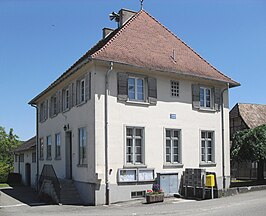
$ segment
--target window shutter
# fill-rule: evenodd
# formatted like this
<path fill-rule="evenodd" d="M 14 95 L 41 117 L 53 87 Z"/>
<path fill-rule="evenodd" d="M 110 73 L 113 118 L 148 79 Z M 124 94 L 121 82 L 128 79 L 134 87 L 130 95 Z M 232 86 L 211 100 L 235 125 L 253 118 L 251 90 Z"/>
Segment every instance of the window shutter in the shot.
<path fill-rule="evenodd" d="M 60 89 L 58 92 L 57 90 L 56 97 L 56 114 L 60 113 L 62 109 L 61 107 L 62 103 L 62 99 L 61 94 L 62 96 L 62 92 Z"/>
<path fill-rule="evenodd" d="M 49 117 L 51 118 L 53 114 L 52 106 L 53 102 L 52 104 L 52 99 L 53 97 L 50 98 L 49 109 Z"/>
<path fill-rule="evenodd" d="M 200 107 L 200 86 L 196 84 L 193 84 L 192 87 L 192 105 L 194 109 L 199 109 Z"/>
<path fill-rule="evenodd" d="M 220 111 L 221 103 L 221 89 L 216 87 L 214 89 L 214 108 L 216 111 Z"/>
<path fill-rule="evenodd" d="M 45 102 L 45 119 L 48 119 L 48 110 L 49 102 L 48 98 Z"/>
<path fill-rule="evenodd" d="M 76 105 L 76 88 L 75 83 L 76 82 L 72 83 L 71 87 L 72 93 L 71 98 L 72 96 L 72 107 Z"/>
<path fill-rule="evenodd" d="M 42 119 L 41 108 L 41 102 L 38 106 L 38 114 L 39 122 L 43 121 L 42 120 L 41 117 Z"/>
<path fill-rule="evenodd" d="M 118 73 L 117 76 L 117 99 L 120 101 L 127 101 L 128 95 L 128 75 L 125 73 Z"/>
<path fill-rule="evenodd" d="M 148 86 L 148 100 L 150 104 L 156 105 L 157 103 L 157 79 L 155 78 L 149 77 L 147 78 Z"/>
<path fill-rule="evenodd" d="M 90 72 L 86 75 L 85 82 L 86 88 L 85 93 L 86 91 L 85 95 L 86 93 L 86 101 L 90 100 L 91 98 L 91 72 Z"/>
<path fill-rule="evenodd" d="M 77 106 L 80 102 L 80 81 L 77 81 L 76 84 L 76 104 Z"/>
<path fill-rule="evenodd" d="M 73 102 L 72 91 L 72 84 L 73 83 L 69 84 L 68 88 L 69 94 L 69 108 L 70 110 L 73 106 Z"/>

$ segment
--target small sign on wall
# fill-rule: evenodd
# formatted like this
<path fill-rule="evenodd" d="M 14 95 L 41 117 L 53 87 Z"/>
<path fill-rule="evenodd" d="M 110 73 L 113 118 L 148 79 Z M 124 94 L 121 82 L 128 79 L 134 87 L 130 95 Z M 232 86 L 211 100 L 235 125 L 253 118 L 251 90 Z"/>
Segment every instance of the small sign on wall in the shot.
<path fill-rule="evenodd" d="M 170 119 L 176 119 L 176 114 L 170 114 Z"/>

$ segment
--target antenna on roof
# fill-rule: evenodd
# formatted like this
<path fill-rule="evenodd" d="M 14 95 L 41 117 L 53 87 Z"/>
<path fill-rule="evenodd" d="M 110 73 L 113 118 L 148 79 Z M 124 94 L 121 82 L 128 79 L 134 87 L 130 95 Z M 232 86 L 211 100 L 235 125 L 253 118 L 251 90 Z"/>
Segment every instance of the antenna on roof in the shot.
<path fill-rule="evenodd" d="M 140 0 L 141 6 L 141 10 L 143 10 L 143 4 L 144 0 Z"/>

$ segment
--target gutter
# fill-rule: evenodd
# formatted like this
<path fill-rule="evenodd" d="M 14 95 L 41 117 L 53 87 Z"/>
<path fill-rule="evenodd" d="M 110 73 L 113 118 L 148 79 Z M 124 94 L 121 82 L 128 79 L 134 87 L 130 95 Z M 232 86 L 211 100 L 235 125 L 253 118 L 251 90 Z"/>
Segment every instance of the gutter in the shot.
<path fill-rule="evenodd" d="M 108 128 L 109 124 L 108 119 L 108 100 L 109 82 L 109 77 L 110 73 L 113 69 L 113 62 L 110 62 L 110 68 L 107 72 L 105 76 L 105 105 L 104 103 L 105 109 L 105 187 L 105 204 L 108 205 L 110 204 L 109 181 L 109 174 L 108 157 Z"/>
<path fill-rule="evenodd" d="M 39 147 L 38 143 L 39 137 L 39 125 L 38 127 L 39 116 L 38 118 L 39 114 L 38 106 L 33 104 L 29 104 L 33 107 L 36 108 L 36 157 L 37 173 L 36 171 L 37 179 L 37 192 L 39 192 Z"/>
<path fill-rule="evenodd" d="M 221 95 L 221 115 L 222 131 L 222 171 L 223 185 L 223 189 L 227 188 L 226 187 L 226 183 L 225 170 L 225 143 L 224 126 L 224 92 L 229 89 L 229 83 L 227 83 L 227 87 L 226 88 L 222 90 Z"/>

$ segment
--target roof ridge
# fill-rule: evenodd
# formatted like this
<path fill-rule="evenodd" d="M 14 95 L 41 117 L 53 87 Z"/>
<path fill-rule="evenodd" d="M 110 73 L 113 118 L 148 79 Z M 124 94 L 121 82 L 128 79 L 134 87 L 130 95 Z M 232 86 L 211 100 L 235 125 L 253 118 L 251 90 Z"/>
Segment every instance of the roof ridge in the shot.
<path fill-rule="evenodd" d="M 165 26 L 162 24 L 155 18 L 147 12 L 144 9 L 143 11 L 155 21 L 166 30 L 182 43 L 186 46 L 201 59 L 204 61 L 215 70 L 223 76 L 233 81 L 232 79 L 221 72 L 211 64 L 195 51 L 186 43 L 183 41 L 176 35 L 170 30 Z"/>
<path fill-rule="evenodd" d="M 98 50 L 91 55 L 92 58 L 96 56 L 96 55 L 100 53 L 107 48 L 110 44 L 112 42 L 125 30 L 125 28 L 129 26 L 132 22 L 134 20 L 145 10 L 141 10 L 134 15 L 121 27 L 120 28 L 110 40 L 103 46 Z"/>

